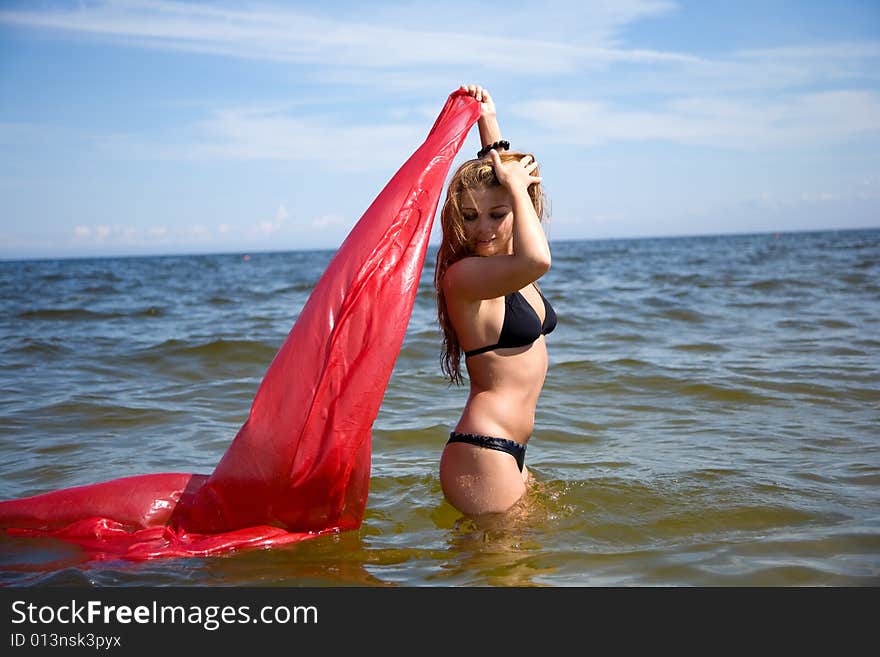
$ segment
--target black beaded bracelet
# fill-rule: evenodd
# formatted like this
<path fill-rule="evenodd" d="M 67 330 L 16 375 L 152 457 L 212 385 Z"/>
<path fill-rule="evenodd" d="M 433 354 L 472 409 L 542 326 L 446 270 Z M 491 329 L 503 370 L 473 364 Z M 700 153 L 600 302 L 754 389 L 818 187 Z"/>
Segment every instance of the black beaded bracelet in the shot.
<path fill-rule="evenodd" d="M 489 144 L 480 149 L 477 154 L 477 158 L 481 158 L 488 154 L 490 150 L 495 149 L 503 148 L 505 150 L 509 150 L 510 146 L 509 142 L 505 140 L 500 140 L 490 144 Z"/>

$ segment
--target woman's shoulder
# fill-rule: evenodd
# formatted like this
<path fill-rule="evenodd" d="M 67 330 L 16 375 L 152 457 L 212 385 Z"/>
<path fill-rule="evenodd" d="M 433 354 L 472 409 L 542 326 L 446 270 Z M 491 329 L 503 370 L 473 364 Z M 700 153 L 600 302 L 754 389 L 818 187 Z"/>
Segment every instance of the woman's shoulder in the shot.
<path fill-rule="evenodd" d="M 496 255 L 488 257 L 474 256 L 464 258 L 449 265 L 440 282 L 441 287 L 446 297 L 456 297 L 470 301 L 475 301 L 500 298 L 513 293 L 534 282 L 536 278 L 532 273 L 520 266 L 515 256 Z"/>
<path fill-rule="evenodd" d="M 458 271 L 462 269 L 467 269 L 482 260 L 486 259 L 476 255 L 466 255 L 449 263 L 447 267 L 446 273 Z"/>
<path fill-rule="evenodd" d="M 440 284 L 443 290 L 447 295 L 453 294 L 463 286 L 469 278 L 473 275 L 474 269 L 472 261 L 479 259 L 477 256 L 467 256 L 452 263 L 448 266 L 441 279 Z"/>

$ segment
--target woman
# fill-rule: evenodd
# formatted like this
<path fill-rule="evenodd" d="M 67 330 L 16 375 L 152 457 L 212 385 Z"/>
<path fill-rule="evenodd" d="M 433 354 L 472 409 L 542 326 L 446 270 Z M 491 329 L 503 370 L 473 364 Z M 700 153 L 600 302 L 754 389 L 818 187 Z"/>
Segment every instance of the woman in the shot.
<path fill-rule="evenodd" d="M 475 160 L 464 163 L 452 177 L 441 214 L 443 236 L 435 273 L 439 320 L 444 333 L 442 368 L 453 383 L 463 383 L 459 364 L 463 353 L 470 381 L 470 393 L 462 415 L 442 454 L 440 466 L 441 485 L 446 499 L 463 514 L 478 515 L 508 511 L 524 494 L 530 477 L 524 464 L 525 446 L 533 429 L 536 404 L 546 376 L 548 360 L 544 336 L 556 326 L 556 314 L 534 283 L 549 269 L 552 257 L 542 225 L 543 197 L 537 164 L 531 154 L 504 152 L 493 102 L 488 92 L 477 85 L 463 86 L 482 105 L 478 126 L 483 147 Z"/>

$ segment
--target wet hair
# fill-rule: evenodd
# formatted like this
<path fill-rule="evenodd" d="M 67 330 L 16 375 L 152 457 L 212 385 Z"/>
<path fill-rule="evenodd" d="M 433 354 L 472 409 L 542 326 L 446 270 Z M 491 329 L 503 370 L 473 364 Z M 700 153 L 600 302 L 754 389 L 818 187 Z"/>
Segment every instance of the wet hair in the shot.
<path fill-rule="evenodd" d="M 448 314 L 442 283 L 445 273 L 452 264 L 462 259 L 473 255 L 473 245 L 466 236 L 462 208 L 464 193 L 474 189 L 500 187 L 492 162 L 488 157 L 464 162 L 453 175 L 448 185 L 447 196 L 440 214 L 442 233 L 442 240 L 437 255 L 434 282 L 437 296 L 438 321 L 443 333 L 441 368 L 445 377 L 458 386 L 464 382 L 461 372 L 461 361 L 462 351 Z M 539 220 L 544 221 L 545 201 L 541 183 L 533 183 L 527 189 Z M 500 152 L 501 162 L 519 160 L 530 153 Z M 532 175 L 540 176 L 537 167 Z"/>

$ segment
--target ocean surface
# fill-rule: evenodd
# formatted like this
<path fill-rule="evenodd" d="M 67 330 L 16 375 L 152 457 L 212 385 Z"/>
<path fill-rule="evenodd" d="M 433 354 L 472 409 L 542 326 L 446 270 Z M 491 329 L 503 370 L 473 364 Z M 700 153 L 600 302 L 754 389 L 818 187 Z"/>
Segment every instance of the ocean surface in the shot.
<path fill-rule="evenodd" d="M 222 557 L 83 564 L 77 549 L 55 540 L 0 537 L 0 585 L 43 586 L 301 586 L 875 586 L 880 584 L 880 230 L 848 231 L 553 243 L 553 267 L 540 284 L 559 315 L 559 326 L 548 338 L 550 367 L 526 461 L 538 482 L 521 514 L 489 523 L 463 518 L 443 500 L 438 477 L 439 453 L 466 400 L 467 388 L 449 387 L 441 377 L 430 249 L 405 342 L 374 428 L 371 492 L 362 529 L 276 549 L 247 551 Z M 286 253 L 0 262 L 0 500 L 136 474 L 172 471 L 210 473 L 245 419 L 260 380 L 331 256 L 330 250 Z"/>

